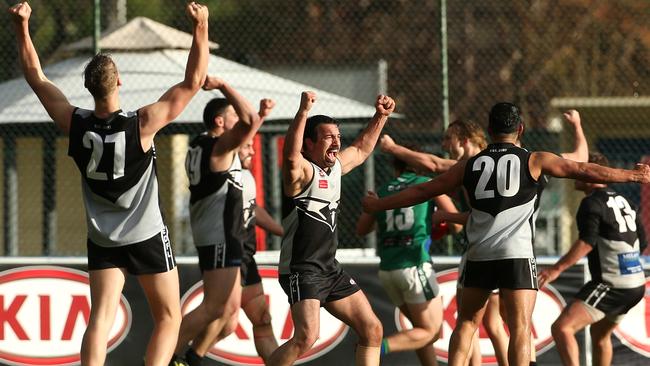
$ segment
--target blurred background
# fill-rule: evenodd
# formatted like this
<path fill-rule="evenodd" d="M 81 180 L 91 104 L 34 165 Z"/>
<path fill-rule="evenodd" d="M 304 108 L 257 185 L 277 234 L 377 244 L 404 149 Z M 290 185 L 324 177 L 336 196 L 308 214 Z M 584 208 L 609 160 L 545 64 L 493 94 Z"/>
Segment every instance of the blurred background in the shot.
<path fill-rule="evenodd" d="M 255 141 L 259 158 L 254 172 L 263 190 L 258 200 L 279 220 L 281 201 L 278 154 L 286 128 L 298 107 L 301 90 L 315 90 L 319 97 L 314 113 L 325 113 L 340 120 L 345 143 L 349 143 L 374 113 L 375 95 L 384 92 L 396 99 L 398 114 L 384 129 L 399 143 L 417 146 L 427 152 L 443 155 L 440 142 L 445 125 L 458 118 L 469 119 L 486 126 L 488 109 L 498 101 L 512 101 L 521 106 L 526 124 L 525 147 L 562 153 L 573 149 L 573 131 L 561 118 L 561 112 L 572 107 L 579 110 L 590 149 L 603 152 L 614 166 L 630 168 L 650 152 L 650 1 L 633 0 L 533 0 L 509 1 L 412 0 L 206 0 L 210 10 L 211 73 L 223 77 L 254 104 L 264 97 L 276 99 L 277 105 Z M 154 102 L 169 87 L 182 79 L 190 41 L 191 26 L 184 12 L 184 0 L 33 0 L 30 29 L 47 76 L 61 87 L 74 105 L 92 109 L 92 99 L 83 86 L 82 69 L 95 50 L 112 53 L 122 76 L 121 103 L 126 111 Z M 67 140 L 56 129 L 20 74 L 12 25 L 4 11 L 0 35 L 0 208 L 0 254 L 7 256 L 85 256 L 86 230 L 79 175 L 67 152 Z M 220 93 L 201 91 L 182 115 L 155 138 L 161 195 L 176 254 L 194 254 L 188 222 L 188 189 L 183 165 L 189 137 L 204 130 L 201 121 L 203 104 Z M 552 180 L 543 197 L 538 222 L 536 248 L 538 256 L 562 254 L 575 237 L 574 214 L 582 193 L 572 190 L 573 183 Z M 393 175 L 388 156 L 377 151 L 366 164 L 343 178 L 343 194 L 339 219 L 339 240 L 343 248 L 371 248 L 374 240 L 353 234 L 363 192 L 386 182 Z M 644 219 L 650 203 L 642 187 L 622 184 L 613 186 L 640 207 Z M 434 254 L 458 254 L 460 238 L 432 244 Z M 260 236 L 259 249 L 279 249 L 279 239 Z M 4 0 L 5 8 L 16 2 Z"/>

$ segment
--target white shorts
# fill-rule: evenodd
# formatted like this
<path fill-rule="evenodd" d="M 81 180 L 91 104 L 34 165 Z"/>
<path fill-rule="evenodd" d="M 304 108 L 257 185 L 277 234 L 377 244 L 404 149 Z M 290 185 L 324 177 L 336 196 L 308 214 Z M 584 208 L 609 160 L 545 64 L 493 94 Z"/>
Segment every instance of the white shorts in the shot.
<path fill-rule="evenodd" d="M 399 307 L 405 303 L 412 304 L 417 304 L 424 303 L 438 296 L 439 292 L 439 287 L 436 279 L 436 275 L 431 262 L 425 262 L 420 265 L 401 269 L 386 271 L 380 269 L 378 276 L 384 288 L 394 305 Z"/>

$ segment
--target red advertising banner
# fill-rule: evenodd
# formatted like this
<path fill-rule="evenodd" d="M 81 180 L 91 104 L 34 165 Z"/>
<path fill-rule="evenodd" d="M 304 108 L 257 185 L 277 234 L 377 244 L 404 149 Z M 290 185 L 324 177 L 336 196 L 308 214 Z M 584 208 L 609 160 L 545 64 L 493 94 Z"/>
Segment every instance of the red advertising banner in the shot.
<path fill-rule="evenodd" d="M 88 280 L 84 260 L 26 258 L 23 262 L 0 263 L 0 365 L 79 365 L 79 349 L 90 311 Z M 152 326 L 147 303 L 135 278 L 130 276 L 125 285 L 115 323 L 110 331 L 109 352 L 106 365 L 141 366 L 146 341 Z M 551 325 L 566 304 L 585 281 L 584 263 L 570 268 L 549 287 L 539 292 L 533 319 L 533 336 L 539 365 L 556 365 L 560 362 L 550 331 Z M 613 339 L 615 365 L 647 365 L 650 354 L 650 279 L 646 284 L 647 291 L 644 300 L 632 309 L 616 330 Z M 319 339 L 312 350 L 297 362 L 306 365 L 345 365 L 351 363 L 357 339 L 353 331 L 323 309 L 321 313 L 321 331 Z M 390 303 L 376 276 L 377 265 L 371 261 L 364 263 L 344 263 L 344 268 L 359 284 L 368 297 L 374 310 L 382 322 L 386 335 L 411 326 L 407 319 Z M 205 365 L 261 365 L 262 361 L 255 353 L 251 324 L 242 312 L 236 330 L 210 350 Z M 449 339 L 456 320 L 456 282 L 458 275 L 455 261 L 448 258 L 439 258 L 435 266 L 438 276 L 443 304 L 443 322 L 442 337 L 434 345 L 439 361 L 444 364 L 447 360 Z M 274 333 L 280 344 L 289 339 L 294 331 L 286 296 L 278 284 L 276 266 L 262 266 L 261 270 L 266 296 L 271 310 Z M 200 274 L 195 258 L 179 258 L 179 271 L 181 279 L 182 309 L 185 314 L 198 305 L 202 297 Z M 390 353 L 382 359 L 382 364 L 406 366 L 419 364 L 414 352 Z M 483 365 L 496 364 L 494 353 L 486 331 L 482 328 L 479 332 Z M 582 332 L 577 335 L 584 364 L 588 358 L 585 349 L 586 333 Z M 544 267 L 544 259 L 539 259 L 540 268 Z"/>

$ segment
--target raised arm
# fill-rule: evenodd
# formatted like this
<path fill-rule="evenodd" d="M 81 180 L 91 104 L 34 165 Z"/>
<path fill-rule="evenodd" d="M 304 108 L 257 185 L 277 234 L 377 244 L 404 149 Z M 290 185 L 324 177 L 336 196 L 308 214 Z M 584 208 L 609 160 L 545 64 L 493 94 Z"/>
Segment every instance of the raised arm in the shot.
<path fill-rule="evenodd" d="M 581 119 L 578 111 L 572 109 L 563 113 L 564 120 L 574 128 L 574 149 L 572 152 L 562 153 L 561 155 L 563 158 L 573 160 L 579 162 L 587 162 L 589 153 L 588 148 L 588 144 L 581 125 Z"/>
<path fill-rule="evenodd" d="M 212 152 L 211 167 L 212 171 L 222 171 L 228 168 L 232 160 L 225 157 L 234 153 L 240 145 L 253 138 L 262 124 L 262 120 L 248 101 L 227 83 L 218 77 L 208 76 L 203 87 L 206 90 L 218 89 L 233 107 L 239 119 L 235 125 L 230 129 L 228 129 L 221 135 Z"/>
<path fill-rule="evenodd" d="M 313 174 L 311 166 L 301 153 L 306 122 L 309 112 L 316 100 L 316 94 L 310 91 L 306 91 L 301 94 L 300 107 L 287 131 L 285 138 L 283 149 L 283 161 L 282 168 L 283 186 L 285 195 L 292 197 L 301 192 L 304 186 L 306 186 L 312 178 Z"/>
<path fill-rule="evenodd" d="M 419 170 L 434 173 L 441 173 L 445 172 L 458 161 L 454 160 L 441 158 L 432 154 L 414 151 L 408 148 L 398 144 L 387 134 L 381 136 L 379 143 L 382 151 L 392 155 L 405 162 L 410 166 Z"/>
<path fill-rule="evenodd" d="M 556 264 L 549 268 L 541 271 L 538 278 L 539 288 L 543 287 L 548 283 L 553 281 L 564 271 L 590 252 L 594 247 L 582 240 L 577 240 L 566 254 L 560 258 Z"/>
<path fill-rule="evenodd" d="M 370 155 L 374 149 L 380 134 L 390 114 L 394 111 L 395 103 L 393 99 L 384 95 L 378 95 L 375 106 L 376 111 L 373 117 L 364 130 L 361 132 L 350 146 L 341 151 L 339 156 L 342 166 L 342 174 L 345 174 L 364 162 Z"/>
<path fill-rule="evenodd" d="M 163 94 L 157 102 L 143 107 L 139 111 L 141 140 L 143 147 L 150 146 L 156 133 L 176 118 L 184 109 L 203 84 L 206 76 L 209 55 L 208 34 L 208 7 L 192 2 L 187 5 L 186 11 L 191 19 L 193 26 L 193 39 L 186 67 L 184 80 L 173 86 Z"/>
<path fill-rule="evenodd" d="M 454 189 L 461 186 L 463 178 L 466 161 L 464 160 L 454 165 L 450 170 L 431 180 L 408 188 L 395 194 L 379 199 L 374 194 L 370 194 L 363 198 L 362 203 L 364 211 L 371 213 L 383 210 L 412 206 L 429 200 L 433 197 L 445 194 Z"/>
<path fill-rule="evenodd" d="M 27 2 L 23 2 L 9 8 L 8 11 L 13 21 L 18 45 L 18 51 L 23 73 L 27 82 L 35 93 L 43 106 L 58 128 L 62 130 L 66 135 L 69 133 L 70 123 L 74 108 L 58 87 L 49 80 L 43 73 L 39 58 L 32 41 L 29 31 L 29 19 L 32 11 L 30 6 Z"/>
<path fill-rule="evenodd" d="M 280 224 L 276 222 L 266 210 L 265 208 L 260 206 L 256 206 L 255 209 L 256 221 L 256 225 L 269 232 L 277 236 L 282 236 L 284 232 L 283 233 L 283 228 Z"/>
<path fill-rule="evenodd" d="M 571 178 L 594 183 L 623 183 L 627 182 L 646 183 L 650 183 L 650 166 L 643 164 L 638 164 L 634 170 L 611 168 L 591 163 L 577 162 L 559 157 L 554 154 L 546 152 L 533 152 L 529 161 L 529 166 L 532 176 L 535 178 L 539 177 L 541 173 L 560 178 Z"/>

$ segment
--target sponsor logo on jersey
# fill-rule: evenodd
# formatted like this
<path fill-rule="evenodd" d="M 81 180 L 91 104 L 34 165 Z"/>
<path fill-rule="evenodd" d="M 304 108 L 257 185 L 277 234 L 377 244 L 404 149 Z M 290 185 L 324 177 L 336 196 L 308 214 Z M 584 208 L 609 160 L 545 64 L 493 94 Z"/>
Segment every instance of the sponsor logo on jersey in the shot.
<path fill-rule="evenodd" d="M 264 365 L 263 361 L 257 354 L 254 343 L 253 327 L 242 309 L 239 313 L 239 322 L 234 332 L 216 344 L 209 352 L 207 356 L 217 361 L 231 365 Z M 278 281 L 278 271 L 276 267 L 259 267 L 267 303 L 269 304 L 274 334 L 279 345 L 290 339 L 294 332 L 294 328 L 287 296 L 282 289 Z M 300 357 L 296 364 L 303 363 L 318 358 L 336 347 L 345 337 L 349 328 L 321 307 L 320 314 L 320 331 L 318 339 L 312 348 L 304 355 Z M 203 298 L 202 282 L 198 282 L 185 293 L 181 300 L 183 316 L 199 305 Z"/>
<path fill-rule="evenodd" d="M 614 333 L 621 342 L 634 351 L 646 357 L 650 357 L 650 278 L 647 278 L 645 285 L 645 297 L 629 311 L 622 321 L 614 331 Z"/>
<path fill-rule="evenodd" d="M 28 266 L 0 272 L 0 304 L 2 312 L 0 328 L 0 362 L 11 365 L 71 365 L 80 363 L 80 350 L 82 338 L 87 325 L 90 313 L 90 292 L 87 273 L 69 268 L 49 266 Z M 121 343 L 130 329 L 132 315 L 130 307 L 126 299 L 122 296 L 118 307 L 115 321 L 109 333 L 108 348 L 109 352 Z"/>
<path fill-rule="evenodd" d="M 554 345 L 551 333 L 551 326 L 560 314 L 565 305 L 564 298 L 552 287 L 548 285 L 538 293 L 532 321 L 532 334 L 537 355 L 541 355 Z M 441 297 L 443 305 L 443 321 L 440 339 L 433 344 L 438 360 L 448 362 L 449 341 L 456 324 L 457 314 L 457 301 L 456 296 L 458 275 L 458 269 L 454 269 L 443 271 L 437 274 L 437 280 L 439 284 Z M 486 330 L 481 326 L 479 330 L 479 340 L 483 365 L 497 365 L 495 352 Z M 410 322 L 396 307 L 395 312 L 395 324 L 399 330 L 413 328 Z M 504 330 L 508 331 L 504 324 Z"/>
<path fill-rule="evenodd" d="M 318 183 L 319 188 L 323 189 L 327 189 L 328 187 L 328 181 L 326 180 L 319 180 Z"/>

